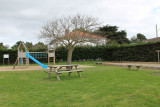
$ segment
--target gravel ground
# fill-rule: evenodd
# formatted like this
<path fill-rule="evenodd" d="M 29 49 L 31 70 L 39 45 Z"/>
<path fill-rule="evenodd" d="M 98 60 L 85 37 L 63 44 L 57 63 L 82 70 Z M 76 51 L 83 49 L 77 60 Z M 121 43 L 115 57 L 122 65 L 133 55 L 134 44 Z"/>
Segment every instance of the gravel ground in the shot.
<path fill-rule="evenodd" d="M 7 66 L 3 67 L 0 67 L 0 71 L 22 71 L 35 70 L 42 70 L 44 69 L 40 66 L 26 66 L 20 67 L 16 66 L 14 70 L 13 67 L 14 66 Z M 85 68 L 92 67 L 94 66 L 80 65 L 79 64 L 78 68 Z"/>

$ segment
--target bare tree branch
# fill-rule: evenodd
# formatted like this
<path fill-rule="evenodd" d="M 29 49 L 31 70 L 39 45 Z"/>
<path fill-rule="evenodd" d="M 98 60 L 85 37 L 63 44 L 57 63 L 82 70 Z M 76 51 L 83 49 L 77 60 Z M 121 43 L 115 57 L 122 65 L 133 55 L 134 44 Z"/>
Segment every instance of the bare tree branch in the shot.
<path fill-rule="evenodd" d="M 72 52 L 74 48 L 75 45 L 77 44 L 89 42 L 94 43 L 99 43 L 103 38 L 99 36 L 93 35 L 85 32 L 79 31 L 76 30 L 79 29 L 84 29 L 84 31 L 91 31 L 93 30 L 100 25 L 97 18 L 90 16 L 83 16 L 79 14 L 78 14 L 74 16 L 63 17 L 53 20 L 50 22 L 41 27 L 39 38 L 41 38 L 46 39 L 48 43 L 55 44 L 61 44 L 66 47 L 69 51 L 70 53 L 68 54 L 72 54 Z M 69 60 L 71 61 L 71 59 L 66 59 Z M 68 56 L 69 57 L 72 55 Z"/>

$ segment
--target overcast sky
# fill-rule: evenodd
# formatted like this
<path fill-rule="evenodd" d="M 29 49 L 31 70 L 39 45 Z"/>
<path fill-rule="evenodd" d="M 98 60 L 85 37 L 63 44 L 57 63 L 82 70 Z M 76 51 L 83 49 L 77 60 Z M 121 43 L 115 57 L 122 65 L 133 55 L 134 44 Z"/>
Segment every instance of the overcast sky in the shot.
<path fill-rule="evenodd" d="M 41 27 L 42 26 L 47 22 L 57 17 L 63 16 L 74 15 L 78 13 L 85 15 L 93 16 L 99 18 L 99 22 L 100 21 L 104 23 L 101 25 L 106 25 L 106 24 L 118 26 L 120 30 L 126 30 L 127 32 L 127 37 L 130 38 L 138 33 L 142 33 L 143 34 L 148 38 L 153 38 L 156 36 L 155 33 L 155 24 L 158 24 L 160 30 L 160 0 L 0 0 L 0 42 L 2 42 L 6 45 L 7 44 L 11 46 L 17 42 L 18 41 L 24 41 L 33 42 L 34 44 L 38 42 L 39 40 L 37 36 Z"/>

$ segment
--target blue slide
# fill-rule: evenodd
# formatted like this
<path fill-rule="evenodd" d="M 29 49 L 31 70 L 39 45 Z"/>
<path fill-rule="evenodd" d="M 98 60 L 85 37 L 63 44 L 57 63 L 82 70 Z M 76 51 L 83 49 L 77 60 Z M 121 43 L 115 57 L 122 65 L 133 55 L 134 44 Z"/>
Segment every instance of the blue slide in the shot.
<path fill-rule="evenodd" d="M 40 62 L 30 55 L 28 54 L 30 53 L 26 52 L 26 57 L 27 57 L 31 59 L 38 64 L 44 68 L 47 68 L 47 65 L 45 65 Z"/>

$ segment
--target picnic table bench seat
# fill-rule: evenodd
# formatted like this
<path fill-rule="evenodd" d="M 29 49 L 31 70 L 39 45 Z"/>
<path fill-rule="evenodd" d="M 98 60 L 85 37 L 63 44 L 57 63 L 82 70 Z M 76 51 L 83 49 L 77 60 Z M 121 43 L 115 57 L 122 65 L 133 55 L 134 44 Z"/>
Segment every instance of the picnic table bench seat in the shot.
<path fill-rule="evenodd" d="M 138 72 L 139 68 L 140 69 L 142 65 L 127 65 L 129 70 L 131 70 L 132 67 L 136 67 Z"/>
<path fill-rule="evenodd" d="M 96 65 L 101 65 L 103 63 L 101 62 L 95 62 Z"/>

